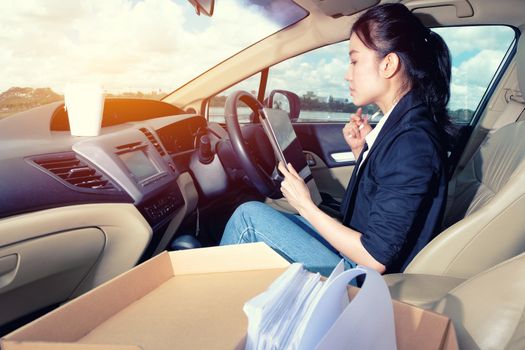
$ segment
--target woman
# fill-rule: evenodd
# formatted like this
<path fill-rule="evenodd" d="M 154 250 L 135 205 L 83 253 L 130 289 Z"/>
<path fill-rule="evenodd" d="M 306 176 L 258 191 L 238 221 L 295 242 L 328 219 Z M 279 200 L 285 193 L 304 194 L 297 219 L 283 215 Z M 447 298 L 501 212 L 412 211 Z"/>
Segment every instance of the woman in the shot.
<path fill-rule="evenodd" d="M 345 78 L 349 83 L 353 103 L 359 106 L 375 103 L 385 115 L 373 130 L 366 119 L 362 119 L 360 108 L 343 130 L 343 136 L 356 157 L 357 161 L 341 207 L 341 222 L 327 215 L 315 206 L 303 181 L 290 165 L 279 164 L 279 168 L 285 178 L 281 185 L 282 194 L 301 216 L 282 213 L 262 203 L 252 202 L 241 205 L 231 217 L 226 227 L 221 244 L 231 244 L 264 241 L 290 261 L 302 262 L 308 269 L 326 274 L 344 257 L 347 268 L 359 264 L 371 267 L 382 273 L 402 271 L 413 258 L 436 234 L 442 217 L 446 196 L 446 148 L 451 126 L 446 109 L 450 94 L 451 63 L 448 48 L 440 36 L 426 28 L 403 4 L 385 4 L 367 10 L 352 26 L 349 44 L 350 64 Z"/>

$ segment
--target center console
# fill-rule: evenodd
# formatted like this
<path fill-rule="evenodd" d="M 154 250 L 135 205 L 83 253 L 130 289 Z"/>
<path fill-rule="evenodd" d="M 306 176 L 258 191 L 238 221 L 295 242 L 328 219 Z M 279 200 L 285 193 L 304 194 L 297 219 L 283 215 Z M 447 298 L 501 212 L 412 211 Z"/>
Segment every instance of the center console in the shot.
<path fill-rule="evenodd" d="M 92 163 L 118 183 L 133 199 L 135 204 L 141 211 L 152 227 L 157 225 L 170 218 L 183 203 L 183 199 L 176 183 L 178 174 L 172 159 L 166 153 L 151 132 L 145 128 L 139 129 L 128 129 L 90 139 L 86 139 L 76 143 L 73 147 L 74 151 Z"/>

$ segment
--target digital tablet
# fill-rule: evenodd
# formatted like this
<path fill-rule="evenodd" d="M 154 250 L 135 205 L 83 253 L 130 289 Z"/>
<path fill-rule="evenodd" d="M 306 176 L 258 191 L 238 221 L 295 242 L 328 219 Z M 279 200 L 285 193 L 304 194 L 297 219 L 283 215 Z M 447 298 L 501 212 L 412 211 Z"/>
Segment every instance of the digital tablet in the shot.
<path fill-rule="evenodd" d="M 262 125 L 271 143 L 278 161 L 282 161 L 285 164 L 290 163 L 309 187 L 312 199 L 317 204 L 321 203 L 321 198 L 310 169 L 305 158 L 302 147 L 296 135 L 288 115 L 285 111 L 276 109 L 264 108 L 260 112 Z"/>

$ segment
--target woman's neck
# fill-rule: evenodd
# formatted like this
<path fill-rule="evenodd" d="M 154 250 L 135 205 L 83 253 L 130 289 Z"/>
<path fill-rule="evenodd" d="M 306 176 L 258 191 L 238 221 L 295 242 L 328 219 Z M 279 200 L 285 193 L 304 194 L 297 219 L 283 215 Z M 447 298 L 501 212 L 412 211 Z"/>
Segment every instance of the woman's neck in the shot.
<path fill-rule="evenodd" d="M 391 110 L 392 107 L 399 101 L 402 96 L 397 97 L 399 96 L 395 95 L 397 96 L 389 96 L 376 103 L 384 115 Z"/>
<path fill-rule="evenodd" d="M 405 87 L 400 86 L 392 89 L 391 88 L 387 94 L 385 94 L 381 100 L 376 102 L 376 104 L 380 109 L 382 111 L 383 115 L 390 111 L 399 101 L 409 90 L 409 89 Z"/>

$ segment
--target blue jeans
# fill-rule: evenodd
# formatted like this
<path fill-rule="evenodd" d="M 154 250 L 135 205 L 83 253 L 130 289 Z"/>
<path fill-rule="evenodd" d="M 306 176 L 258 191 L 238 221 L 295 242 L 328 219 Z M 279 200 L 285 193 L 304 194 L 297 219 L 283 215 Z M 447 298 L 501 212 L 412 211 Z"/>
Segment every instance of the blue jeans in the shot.
<path fill-rule="evenodd" d="M 303 217 L 278 211 L 263 203 L 257 202 L 247 202 L 238 207 L 227 223 L 220 245 L 225 245 L 258 242 L 264 242 L 290 262 L 301 262 L 309 271 L 318 272 L 327 277 L 333 269 L 344 257 L 323 238 L 319 234 Z M 345 258 L 345 268 L 355 267 L 355 263 Z"/>

